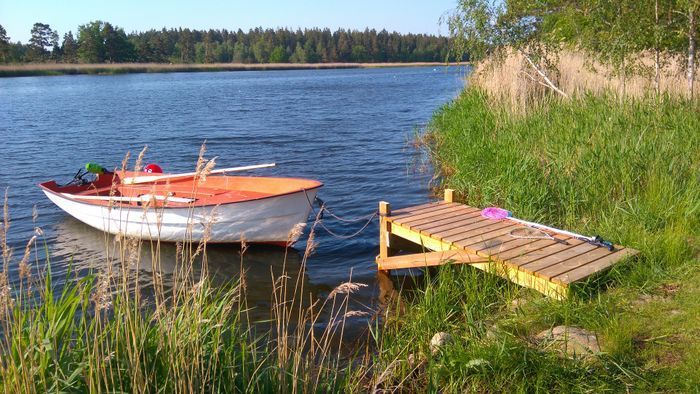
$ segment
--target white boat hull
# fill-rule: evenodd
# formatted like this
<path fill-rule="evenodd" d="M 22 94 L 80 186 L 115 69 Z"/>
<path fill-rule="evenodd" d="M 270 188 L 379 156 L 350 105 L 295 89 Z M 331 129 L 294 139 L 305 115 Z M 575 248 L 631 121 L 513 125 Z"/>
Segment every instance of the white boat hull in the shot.
<path fill-rule="evenodd" d="M 314 201 L 318 189 L 314 189 L 258 199 L 224 204 L 216 206 L 204 206 L 169 208 L 144 208 L 136 206 L 117 206 L 112 207 L 87 203 L 64 197 L 60 194 L 44 189 L 48 198 L 68 214 L 92 227 L 112 234 L 151 240 L 159 240 L 169 242 L 192 241 L 198 242 L 206 238 L 209 243 L 238 243 L 244 238 L 246 242 L 261 243 L 270 243 L 290 245 L 298 240 L 307 221 L 311 210 L 310 202 Z"/>

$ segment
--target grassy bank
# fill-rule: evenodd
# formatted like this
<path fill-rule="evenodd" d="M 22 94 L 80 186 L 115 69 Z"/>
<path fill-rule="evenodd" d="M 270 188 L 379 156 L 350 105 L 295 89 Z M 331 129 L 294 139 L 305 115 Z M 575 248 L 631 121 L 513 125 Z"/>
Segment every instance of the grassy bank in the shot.
<path fill-rule="evenodd" d="M 71 276 L 58 293 L 52 282 L 50 261 L 42 262 L 35 258 L 34 248 L 43 236 L 38 234 L 29 242 L 22 260 L 13 260 L 6 243 L 2 248 L 5 269 L 0 274 L 0 389 L 6 393 L 78 392 L 318 392 L 357 391 L 366 383 L 357 373 L 367 370 L 367 359 L 360 357 L 351 365 L 347 355 L 363 354 L 362 344 L 347 346 L 341 343 L 346 320 L 358 313 L 348 309 L 349 298 L 359 285 L 349 282 L 341 284 L 324 298 L 310 301 L 302 279 L 304 272 L 291 272 L 269 278 L 275 283 L 270 299 L 270 320 L 251 321 L 246 289 L 256 283 L 247 283 L 245 275 L 235 278 L 226 286 L 214 286 L 206 273 L 207 241 L 197 244 L 179 243 L 177 258 L 178 270 L 167 284 L 160 275 L 159 245 L 120 237 L 107 244 L 115 258 L 102 266 L 110 267 L 82 277 Z M 139 268 L 142 248 L 154 257 L 153 276 L 146 283 Z M 8 274 L 11 265 L 19 266 L 19 278 L 10 282 Z M 305 262 L 314 245 L 312 241 L 303 258 Z M 241 265 L 247 247 L 241 247 Z M 0 230 L 8 229 L 6 221 Z"/>
<path fill-rule="evenodd" d="M 455 342 L 406 379 L 418 387 L 504 391 L 562 390 L 571 391 L 635 390 L 690 391 L 699 386 L 700 342 L 697 336 L 700 325 L 700 155 L 700 113 L 697 103 L 675 98 L 625 99 L 603 95 L 584 95 L 572 100 L 550 100 L 531 107 L 524 113 L 512 109 L 510 102 L 495 100 L 478 88 L 471 88 L 435 114 L 425 141 L 444 187 L 457 188 L 463 201 L 474 206 L 501 206 L 513 211 L 517 216 L 585 233 L 600 234 L 614 241 L 641 250 L 641 257 L 579 286 L 573 299 L 560 303 L 467 268 L 444 268 L 405 308 L 406 312 L 385 335 L 393 350 L 406 349 L 393 357 L 406 360 L 409 353 L 429 354 L 426 343 L 437 330 L 451 333 Z M 537 333 L 557 325 L 576 326 L 596 333 L 602 352 L 586 359 L 563 359 L 552 347 L 536 339 Z"/>
<path fill-rule="evenodd" d="M 257 64 L 227 63 L 201 64 L 138 63 L 92 64 L 38 64 L 0 65 L 0 77 L 39 76 L 72 75 L 86 74 L 95 75 L 102 75 L 136 73 L 200 72 L 233 71 L 297 70 L 318 69 L 378 68 L 385 67 L 405 67 L 444 66 L 445 63 L 418 62 L 414 63 L 313 63 L 309 64 L 299 63 L 279 63 Z"/>

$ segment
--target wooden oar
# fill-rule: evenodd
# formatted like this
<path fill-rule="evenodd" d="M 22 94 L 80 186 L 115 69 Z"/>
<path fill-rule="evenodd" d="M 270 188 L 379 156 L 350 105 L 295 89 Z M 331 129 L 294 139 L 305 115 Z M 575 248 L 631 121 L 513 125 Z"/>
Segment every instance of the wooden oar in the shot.
<path fill-rule="evenodd" d="M 191 173 L 186 173 L 162 175 L 153 175 L 133 177 L 127 177 L 122 180 L 122 184 L 134 184 L 147 183 L 171 179 L 175 179 L 193 177 L 197 175 L 197 172 L 189 172 Z M 214 170 L 208 174 L 217 174 L 250 170 L 262 168 L 275 167 L 276 163 L 270 163 L 264 164 L 227 168 Z"/>
<path fill-rule="evenodd" d="M 107 201 L 124 202 L 147 202 L 152 199 L 164 201 L 183 203 L 189 203 L 195 201 L 195 199 L 184 198 L 171 196 L 166 196 L 146 194 L 136 197 L 110 196 L 74 195 L 76 194 L 62 193 L 65 196 L 71 198 L 87 200 Z"/>

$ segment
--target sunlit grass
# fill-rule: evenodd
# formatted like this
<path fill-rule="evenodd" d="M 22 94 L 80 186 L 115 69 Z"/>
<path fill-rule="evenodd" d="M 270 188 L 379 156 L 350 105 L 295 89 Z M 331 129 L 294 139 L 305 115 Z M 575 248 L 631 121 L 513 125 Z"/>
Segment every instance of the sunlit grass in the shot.
<path fill-rule="evenodd" d="M 519 217 L 587 234 L 596 234 L 641 251 L 639 258 L 576 286 L 572 299 L 562 302 L 548 299 L 533 291 L 520 289 L 494 276 L 465 267 L 444 267 L 403 307 L 408 313 L 389 326 L 385 338 L 387 359 L 408 360 L 410 354 L 422 356 L 426 363 L 401 383 L 425 389 L 496 391 L 561 391 L 690 390 L 698 384 L 696 359 L 700 346 L 695 334 L 700 322 L 696 301 L 700 296 L 697 285 L 700 224 L 700 114 L 697 103 L 677 98 L 626 99 L 621 102 L 617 97 L 584 95 L 569 101 L 550 100 L 530 108 L 526 113 L 515 114 L 506 102 L 498 103 L 474 87 L 436 113 L 424 142 L 438 171 L 441 186 L 457 189 L 462 202 L 479 207 L 494 205 L 507 208 Z M 538 332 L 559 325 L 581 327 L 596 333 L 603 351 L 590 360 L 568 360 L 545 348 L 534 339 Z M 439 330 L 453 334 L 455 342 L 433 357 L 426 348 L 431 336 Z"/>

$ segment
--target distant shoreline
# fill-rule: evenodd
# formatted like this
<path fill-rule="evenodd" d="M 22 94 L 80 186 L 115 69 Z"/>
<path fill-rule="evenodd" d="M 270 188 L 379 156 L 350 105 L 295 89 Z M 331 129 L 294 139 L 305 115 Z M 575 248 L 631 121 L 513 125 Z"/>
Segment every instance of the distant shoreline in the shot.
<path fill-rule="evenodd" d="M 89 74 L 94 75 L 107 75 L 137 73 L 201 72 L 226 71 L 249 71 L 327 69 L 381 68 L 392 67 L 416 67 L 456 65 L 463 65 L 467 63 L 421 62 L 411 62 L 409 63 L 275 63 L 253 64 L 231 63 L 195 64 L 145 63 L 84 64 L 32 64 L 0 65 L 0 77 L 44 76 L 75 75 Z"/>

